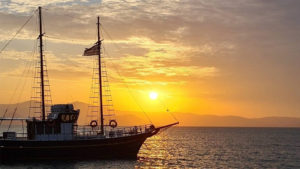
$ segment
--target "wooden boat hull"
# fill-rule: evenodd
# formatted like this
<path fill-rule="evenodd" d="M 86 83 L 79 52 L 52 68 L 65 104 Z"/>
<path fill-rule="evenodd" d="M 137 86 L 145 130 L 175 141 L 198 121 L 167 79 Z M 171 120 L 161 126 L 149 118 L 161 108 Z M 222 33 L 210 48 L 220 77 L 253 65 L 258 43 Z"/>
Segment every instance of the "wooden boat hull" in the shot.
<path fill-rule="evenodd" d="M 157 133 L 157 131 L 150 133 L 146 133 L 124 137 L 101 139 L 91 139 L 81 140 L 59 141 L 50 141 L 12 140 L 0 140 L 0 159 L 2 163 L 20 161 L 26 161 L 49 160 L 80 160 L 103 159 L 136 159 L 139 150 L 142 145 L 147 138 Z"/>

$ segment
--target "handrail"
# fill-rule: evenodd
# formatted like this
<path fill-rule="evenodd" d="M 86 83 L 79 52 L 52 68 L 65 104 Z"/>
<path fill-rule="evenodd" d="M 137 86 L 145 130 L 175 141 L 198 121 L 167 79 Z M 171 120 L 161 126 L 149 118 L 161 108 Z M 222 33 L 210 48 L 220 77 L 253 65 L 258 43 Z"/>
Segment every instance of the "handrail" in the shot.
<path fill-rule="evenodd" d="M 52 134 L 48 134 L 38 135 L 42 137 L 40 138 L 47 137 L 51 140 L 60 140 L 66 138 L 78 139 L 99 138 L 105 138 L 122 137 L 129 136 L 146 133 L 150 133 L 154 131 L 155 129 L 154 125 L 149 124 L 147 125 L 143 125 L 127 127 L 121 127 L 111 128 L 106 126 L 104 132 L 105 130 L 104 135 L 101 134 L 99 128 L 93 128 L 89 126 L 78 126 L 76 131 L 75 129 L 71 135 L 71 133 L 67 133 L 61 134 L 63 133 Z M 22 139 L 26 137 L 27 139 L 27 132 L 16 132 L 17 139 L 22 138 Z M 0 138 L 1 140 L 1 136 L 0 134 Z"/>

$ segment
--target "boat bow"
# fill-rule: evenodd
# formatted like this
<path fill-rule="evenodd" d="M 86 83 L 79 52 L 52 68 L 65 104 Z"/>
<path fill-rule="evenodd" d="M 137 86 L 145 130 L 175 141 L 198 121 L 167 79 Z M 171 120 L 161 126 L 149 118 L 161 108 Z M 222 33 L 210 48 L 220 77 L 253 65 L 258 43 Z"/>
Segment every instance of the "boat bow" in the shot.
<path fill-rule="evenodd" d="M 179 122 L 174 122 L 176 123 L 173 123 L 166 125 L 158 127 L 157 127 L 154 129 L 158 132 L 162 130 L 166 130 L 166 129 L 179 124 Z"/>

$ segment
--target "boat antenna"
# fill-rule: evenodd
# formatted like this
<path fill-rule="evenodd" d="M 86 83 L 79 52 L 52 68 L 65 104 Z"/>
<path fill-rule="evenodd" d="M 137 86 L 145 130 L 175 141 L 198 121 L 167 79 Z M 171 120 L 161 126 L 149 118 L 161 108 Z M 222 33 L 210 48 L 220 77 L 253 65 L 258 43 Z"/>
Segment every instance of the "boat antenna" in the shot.
<path fill-rule="evenodd" d="M 99 72 L 98 74 L 99 78 L 98 76 L 99 84 L 99 94 L 100 100 L 99 98 L 100 104 L 99 102 L 100 110 L 100 133 L 103 134 L 104 134 L 104 126 L 103 122 L 104 124 L 103 113 L 103 108 L 102 91 L 102 81 L 101 72 L 102 74 L 101 67 L 101 47 L 100 30 L 100 19 L 98 15 L 97 19 L 97 23 L 98 39 L 97 43 L 98 47 L 98 72 Z"/>
<path fill-rule="evenodd" d="M 41 101 L 42 117 L 42 121 L 45 121 L 45 99 L 44 82 L 44 67 L 43 50 L 43 36 L 44 34 L 42 28 L 42 10 L 40 6 L 38 7 L 39 15 L 39 27 L 40 33 L 38 39 L 39 37 L 40 47 L 40 69 L 41 89 Z"/>

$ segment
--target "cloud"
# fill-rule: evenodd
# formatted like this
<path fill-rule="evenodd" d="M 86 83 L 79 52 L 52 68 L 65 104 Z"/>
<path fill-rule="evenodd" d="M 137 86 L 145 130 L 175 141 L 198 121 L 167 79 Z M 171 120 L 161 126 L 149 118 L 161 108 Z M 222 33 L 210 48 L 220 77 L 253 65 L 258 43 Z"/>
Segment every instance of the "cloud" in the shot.
<path fill-rule="evenodd" d="M 140 84 L 148 84 L 167 85 L 179 82 L 188 86 L 187 83 L 198 85 L 200 83 L 207 87 L 200 90 L 212 90 L 211 95 L 217 100 L 241 100 L 236 98 L 242 98 L 248 102 L 258 102 L 259 98 L 275 103 L 282 101 L 285 107 L 298 107 L 295 103 L 299 101 L 299 91 L 296 85 L 300 83 L 299 74 L 299 40 L 298 36 L 300 25 L 299 17 L 300 13 L 298 1 L 294 0 L 285 1 L 275 0 L 271 3 L 258 0 L 242 0 L 238 2 L 232 0 L 222 1 L 218 0 L 178 1 L 165 0 L 143 1 L 118 1 L 110 0 L 96 1 L 62 0 L 33 2 L 35 1 L 23 1 L 1 2 L 0 9 L 0 46 L 4 44 L 26 19 L 37 5 L 43 5 L 44 23 L 48 49 L 55 57 L 49 56 L 49 65 L 53 66 L 58 71 L 90 72 L 90 58 L 84 58 L 80 56 L 84 48 L 89 47 L 96 42 L 96 16 L 101 15 L 102 30 L 101 34 L 104 41 L 104 56 L 110 56 L 107 60 L 108 66 L 117 67 L 126 80 L 130 82 L 136 81 Z M 9 50 L 28 51 L 25 41 L 37 38 L 36 17 L 28 24 L 10 47 Z M 120 81 L 116 71 L 110 68 L 111 76 L 116 82 Z M 265 89 L 269 91 L 263 96 Z M 276 102 L 271 98 L 279 98 Z"/>
<path fill-rule="evenodd" d="M 9 51 L 5 51 L 1 53 L 0 60 L 1 58 L 0 67 L 0 72 L 1 78 L 14 77 L 20 77 L 24 76 L 25 77 L 29 76 L 29 73 L 31 76 L 32 70 L 30 67 L 30 66 L 34 67 L 34 60 L 33 62 L 34 56 L 32 51 L 17 51 L 11 50 Z"/>
<path fill-rule="evenodd" d="M 66 6 L 87 2 L 84 0 L 50 0 L 52 1 L 44 0 L 35 1 L 27 0 L 11 0 L 9 1 L 5 1 L 1 2 L 0 7 L 1 5 L 0 11 L 3 11 L 9 13 L 28 13 L 34 10 L 39 6 L 59 5 L 63 5 Z"/>
<path fill-rule="evenodd" d="M 75 80 L 75 79 L 77 80 L 81 78 L 85 78 L 87 79 L 91 77 L 91 73 L 90 72 L 78 70 L 70 68 L 65 68 L 63 69 L 59 69 L 61 70 L 55 69 L 50 69 L 49 72 L 52 75 L 51 78 L 54 79 L 67 80 L 65 81 Z"/>
<path fill-rule="evenodd" d="M 190 78 L 195 79 L 216 76 L 219 71 L 218 68 L 211 66 L 203 66 L 192 64 L 190 64 L 191 60 L 189 54 L 194 52 L 198 52 L 200 50 L 198 48 L 194 48 L 187 46 L 178 46 L 178 44 L 171 41 L 156 42 L 146 37 L 131 37 L 124 40 L 109 41 L 105 43 L 116 43 L 121 46 L 125 44 L 128 46 L 136 46 L 136 48 L 141 48 L 146 51 L 141 55 L 136 54 L 134 53 L 121 56 L 110 59 L 108 62 L 112 62 L 113 65 L 117 65 L 119 66 L 114 66 L 122 72 L 122 74 L 126 76 L 127 81 L 133 81 L 135 80 L 139 82 L 138 84 L 144 85 L 141 83 L 147 84 L 160 84 L 162 85 L 173 84 L 180 81 L 184 83 L 188 82 Z M 118 79 L 117 74 L 112 74 L 114 77 L 114 79 Z M 106 55 L 105 51 L 103 55 Z"/>

